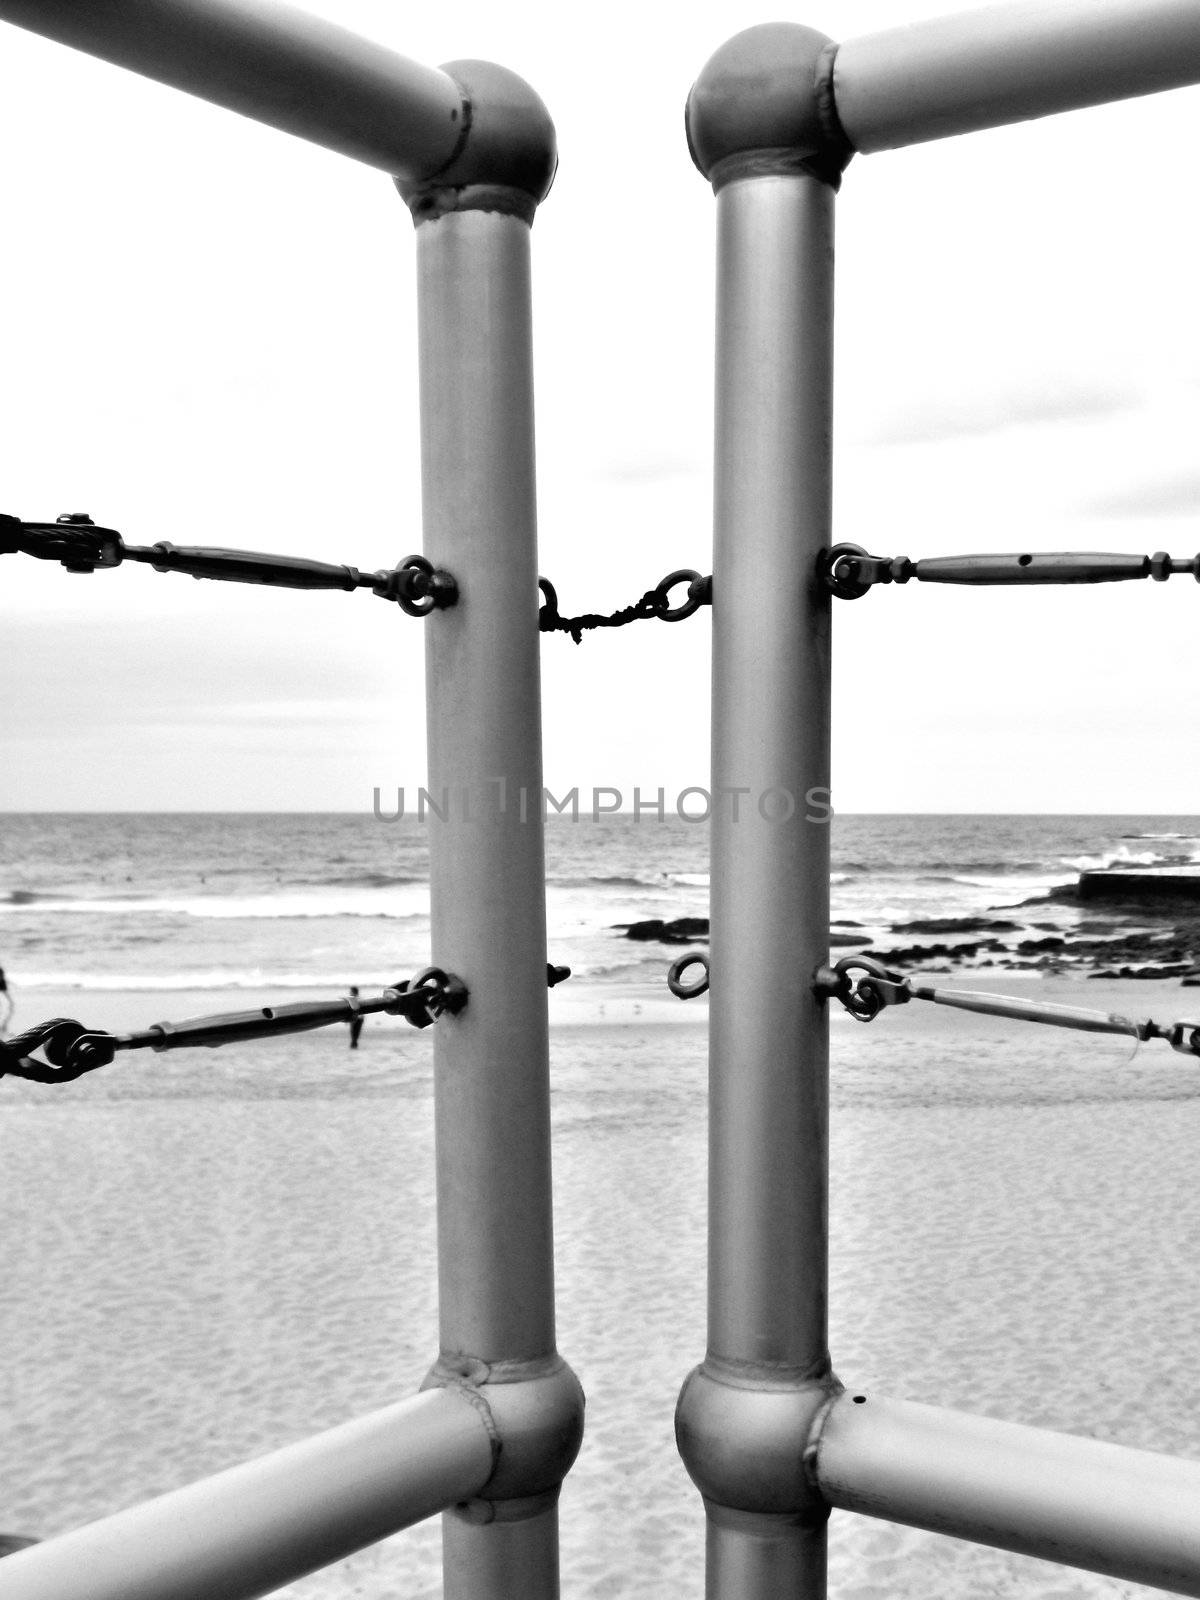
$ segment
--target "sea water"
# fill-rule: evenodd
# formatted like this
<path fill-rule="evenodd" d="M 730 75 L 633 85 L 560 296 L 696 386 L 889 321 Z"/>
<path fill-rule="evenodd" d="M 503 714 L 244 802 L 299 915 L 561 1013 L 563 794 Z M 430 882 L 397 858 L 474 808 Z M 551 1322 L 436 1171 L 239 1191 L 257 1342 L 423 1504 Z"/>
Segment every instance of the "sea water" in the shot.
<path fill-rule="evenodd" d="M 0 816 L 0 961 L 22 1001 L 22 1017 L 33 1021 L 36 990 L 206 991 L 382 986 L 429 964 L 428 829 L 413 816 L 383 822 L 370 815 L 118 815 Z M 1200 860 L 1200 817 L 847 816 L 832 821 L 832 912 L 876 936 L 909 919 L 968 916 L 1030 900 L 1096 866 L 1178 864 Z M 663 948 L 627 939 L 620 925 L 708 914 L 707 825 L 672 817 L 591 816 L 584 810 L 578 818 L 550 816 L 546 826 L 549 959 L 572 967 L 577 979 L 614 988 L 663 978 Z"/>

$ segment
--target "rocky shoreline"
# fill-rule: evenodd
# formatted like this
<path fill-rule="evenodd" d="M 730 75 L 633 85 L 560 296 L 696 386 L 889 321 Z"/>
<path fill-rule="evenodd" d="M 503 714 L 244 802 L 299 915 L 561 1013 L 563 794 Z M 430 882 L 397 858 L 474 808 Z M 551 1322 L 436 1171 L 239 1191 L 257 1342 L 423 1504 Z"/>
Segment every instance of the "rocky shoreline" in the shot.
<path fill-rule="evenodd" d="M 1133 880 L 1118 885 L 1100 900 L 1083 880 L 1093 875 L 1084 873 L 1079 884 L 1062 886 L 1015 906 L 997 906 L 978 916 L 927 919 L 885 925 L 881 931 L 843 920 L 831 924 L 831 949 L 861 953 L 905 972 L 947 973 L 985 969 L 1034 972 L 1101 979 L 1180 979 L 1183 986 L 1200 986 L 1200 878 L 1185 879 L 1178 894 L 1165 893 L 1160 884 L 1144 897 Z M 615 926 L 627 939 L 671 945 L 703 944 L 708 940 L 708 918 L 684 917 L 672 920 L 654 919 Z"/>

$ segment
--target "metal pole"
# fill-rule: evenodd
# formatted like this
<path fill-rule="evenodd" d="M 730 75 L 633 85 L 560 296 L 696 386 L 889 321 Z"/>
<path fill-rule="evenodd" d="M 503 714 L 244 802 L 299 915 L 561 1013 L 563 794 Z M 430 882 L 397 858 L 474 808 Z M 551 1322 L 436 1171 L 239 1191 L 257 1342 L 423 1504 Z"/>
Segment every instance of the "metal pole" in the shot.
<path fill-rule="evenodd" d="M 555 1349 L 534 450 L 529 228 L 535 199 L 502 190 L 504 172 L 479 174 L 478 209 L 443 210 L 439 196 L 414 201 L 417 229 L 425 549 L 459 584 L 459 604 L 428 619 L 426 638 L 431 864 L 433 960 L 462 975 L 470 991 L 470 1005 L 434 1040 L 441 1356 L 434 1382 L 462 1375 L 500 1417 L 502 1481 L 487 1486 L 480 1503 L 444 1520 L 447 1597 L 551 1599 L 558 1594 L 557 1492 L 580 1441 L 583 1395 Z M 511 1426 L 534 1439 L 526 1472 L 503 1433 L 509 1406 L 521 1415 Z"/>
<path fill-rule="evenodd" d="M 495 1445 L 482 1410 L 456 1391 L 441 1389 L 418 1396 L 5 1558 L 0 1584 L 6 1600 L 253 1600 L 475 1494 L 494 1471 Z"/>
<path fill-rule="evenodd" d="M 815 1600 L 824 1594 L 826 1509 L 806 1481 L 801 1454 L 812 1421 L 833 1386 L 827 1347 L 828 1016 L 810 975 L 827 958 L 829 851 L 830 596 L 817 568 L 830 543 L 834 189 L 828 177 L 809 172 L 811 149 L 781 150 L 805 137 L 791 109 L 796 80 L 811 82 L 828 41 L 806 29 L 770 24 L 738 36 L 707 64 L 689 102 L 689 137 L 702 168 L 719 184 L 713 641 L 708 1354 L 684 1386 L 677 1415 L 679 1448 L 707 1503 L 709 1600 Z"/>
<path fill-rule="evenodd" d="M 395 175 L 419 182 L 444 169 L 469 136 L 461 89 L 448 73 L 416 63 L 323 19 L 263 0 L 93 0 L 0 0 L 0 18 Z"/>
<path fill-rule="evenodd" d="M 541 780 L 528 225 L 513 216 L 468 210 L 418 228 L 425 544 L 429 557 L 456 575 L 460 604 L 426 624 L 430 798 L 429 822 L 433 961 L 460 972 L 470 991 L 470 1005 L 435 1038 L 439 1184 L 440 1315 L 443 1351 L 488 1361 L 539 1358 L 554 1350 L 543 832 L 540 810 Z"/>
<path fill-rule="evenodd" d="M 1193 0 L 1027 0 L 923 21 L 841 43 L 834 63 L 833 84 L 837 115 L 854 148 L 864 153 L 898 147 L 1200 82 L 1200 9 Z"/>
<path fill-rule="evenodd" d="M 826 1006 L 813 997 L 809 972 L 827 943 L 829 851 L 829 742 L 830 606 L 814 579 L 817 558 L 829 541 L 833 191 L 813 177 L 770 176 L 731 184 L 718 195 L 717 485 L 714 553 L 711 1092 L 709 1348 L 732 1362 L 777 1365 L 805 1373 L 826 1359 Z M 811 793 L 819 808 L 807 821 Z"/>
<path fill-rule="evenodd" d="M 829 1410 L 816 1447 L 815 1468 L 821 1490 L 835 1506 L 1181 1593 L 1200 1597 L 1200 1463 L 903 1401 L 845 1395 Z"/>
<path fill-rule="evenodd" d="M 829 544 L 833 192 L 809 176 L 769 176 L 730 184 L 718 195 L 717 475 L 713 575 L 712 852 L 708 1368 L 763 1380 L 806 1382 L 827 1375 L 827 1019 L 805 976 L 821 961 L 828 936 L 829 812 L 809 822 L 807 795 L 829 797 L 829 601 L 813 580 L 819 552 Z M 824 1539 L 805 1525 L 764 1528 L 725 1518 L 709 1527 L 716 1600 L 775 1596 L 779 1563 L 809 1575 L 795 1595 L 819 1594 Z"/>

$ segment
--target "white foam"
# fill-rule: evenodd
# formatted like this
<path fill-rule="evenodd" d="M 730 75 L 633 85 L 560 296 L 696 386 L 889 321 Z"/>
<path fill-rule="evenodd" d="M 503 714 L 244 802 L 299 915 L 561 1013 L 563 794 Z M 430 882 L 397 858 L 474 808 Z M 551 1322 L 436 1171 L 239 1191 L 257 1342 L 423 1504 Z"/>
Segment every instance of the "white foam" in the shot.
<path fill-rule="evenodd" d="M 326 973 L 269 972 L 262 969 L 210 969 L 161 973 L 130 972 L 102 974 L 66 971 L 21 973 L 20 991 L 37 989 L 112 992 L 198 991 L 292 989 L 318 989 L 344 993 L 347 987 L 346 972 Z M 361 988 L 384 987 L 396 980 L 410 963 L 398 961 L 398 971 L 373 979 L 356 973 L 356 981 Z"/>
<path fill-rule="evenodd" d="M 1127 845 L 1123 844 L 1114 849 L 1095 856 L 1063 857 L 1065 865 L 1079 871 L 1100 870 L 1126 866 L 1150 866 L 1168 859 L 1155 850 L 1131 850 Z"/>
<path fill-rule="evenodd" d="M 429 915 L 429 886 L 415 884 L 398 887 L 300 892 L 286 891 L 269 894 L 233 897 L 203 895 L 157 899 L 123 897 L 43 900 L 17 904 L 0 902 L 1 914 L 75 914 L 120 916 L 158 914 L 186 916 L 204 920 L 295 919 L 353 917 L 405 920 Z"/>

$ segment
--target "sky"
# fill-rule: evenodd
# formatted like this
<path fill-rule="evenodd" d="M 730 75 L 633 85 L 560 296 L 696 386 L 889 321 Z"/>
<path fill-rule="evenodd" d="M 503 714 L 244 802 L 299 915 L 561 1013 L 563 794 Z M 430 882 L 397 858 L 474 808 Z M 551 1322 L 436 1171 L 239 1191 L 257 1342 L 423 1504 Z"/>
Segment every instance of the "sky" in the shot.
<path fill-rule="evenodd" d="M 5 309 L 0 339 L 0 511 L 35 521 L 84 510 L 134 543 L 210 544 L 278 551 L 377 569 L 421 547 L 412 222 L 385 175 L 0 23 Z M 1200 90 L 1190 89 L 852 161 L 838 200 L 835 537 L 889 556 L 1064 548 L 1192 555 L 1200 548 L 1200 316 L 1195 169 Z M 464 0 L 452 8 L 331 0 L 307 7 L 426 63 L 487 57 L 520 72 L 546 100 L 558 128 L 559 174 L 533 230 L 540 570 L 556 584 L 563 612 L 616 609 L 679 566 L 711 571 L 714 198 L 688 157 L 681 114 L 691 81 L 722 41 L 779 9 L 619 0 L 597 11 Z M 422 625 L 366 594 L 275 592 L 125 568 L 83 576 L 13 555 L 0 562 L 0 637 L 5 638 L 0 810 L 361 810 L 425 781 Z M 1200 813 L 1196 737 L 1200 588 L 1179 578 L 1089 589 L 975 591 L 911 584 L 835 605 L 833 803 L 843 811 Z M 546 783 L 557 793 L 603 785 L 650 796 L 708 782 L 709 620 L 705 611 L 685 623 L 542 641 Z M 944 11 L 921 0 L 816 0 L 787 16 L 841 40 Z"/>

